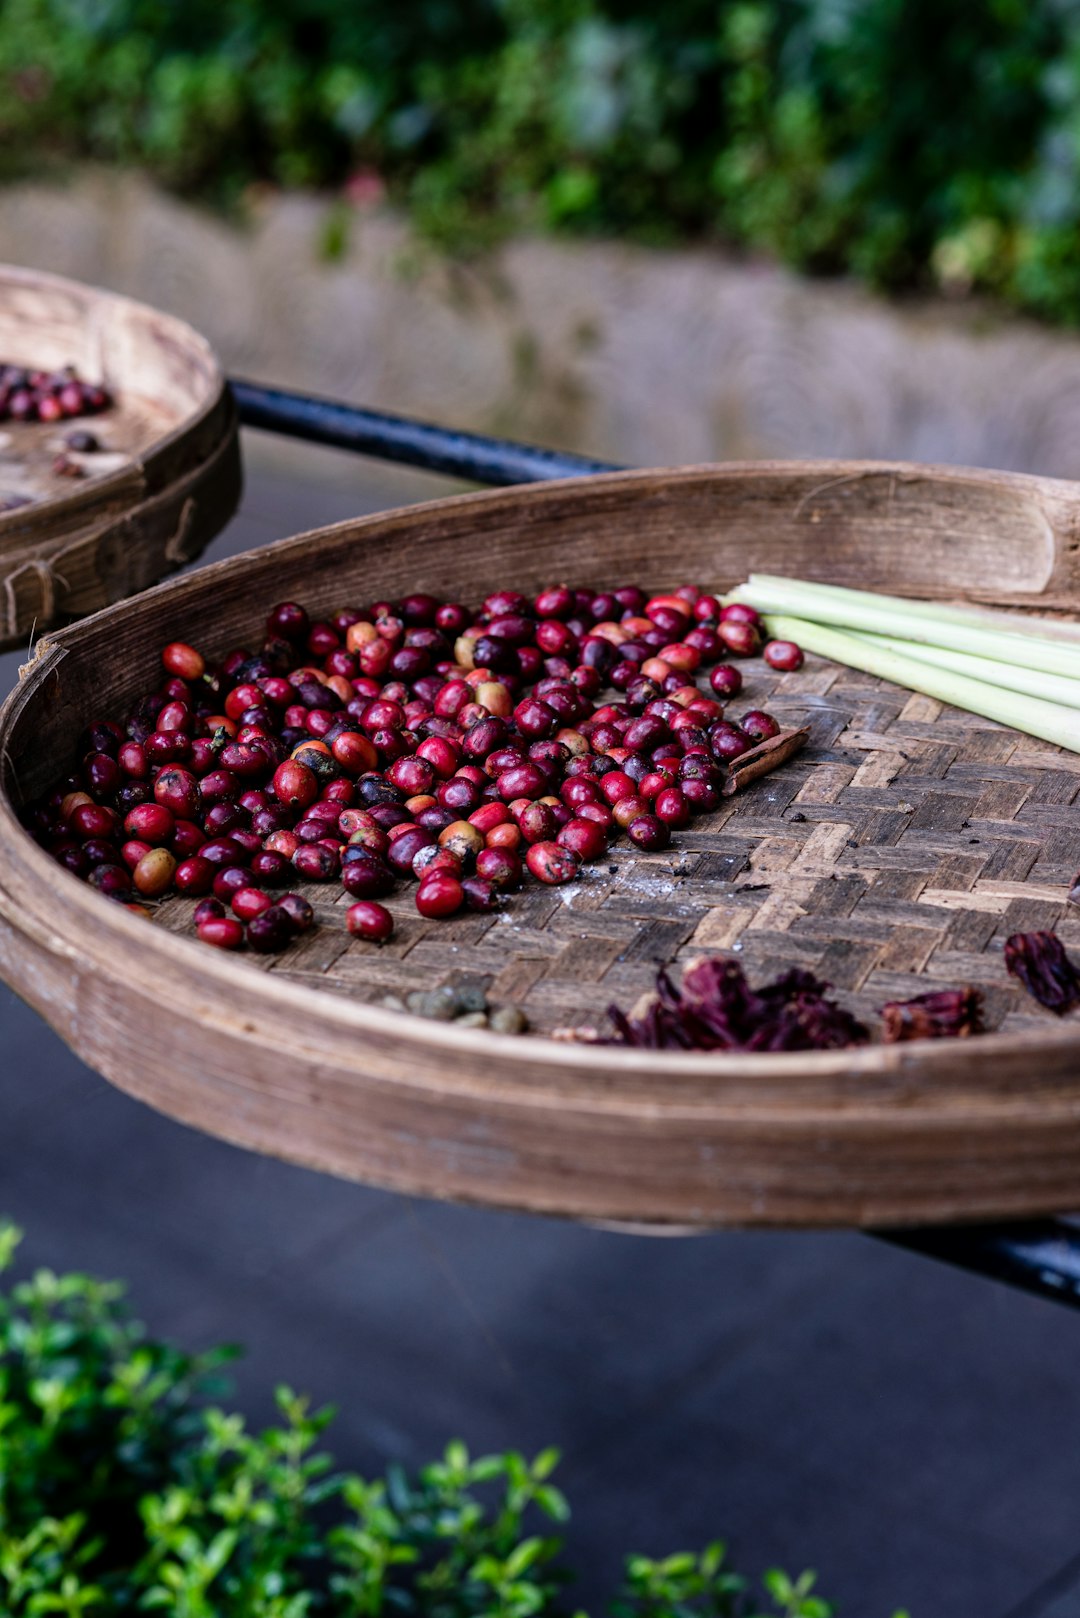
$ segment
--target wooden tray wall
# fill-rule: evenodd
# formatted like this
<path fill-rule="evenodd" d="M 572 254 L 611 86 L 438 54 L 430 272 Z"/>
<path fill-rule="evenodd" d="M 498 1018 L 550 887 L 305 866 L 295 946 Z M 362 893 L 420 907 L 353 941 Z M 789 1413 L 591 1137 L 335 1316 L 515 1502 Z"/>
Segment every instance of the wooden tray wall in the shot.
<path fill-rule="evenodd" d="M 1042 1013 L 1005 978 L 1000 949 L 1007 932 L 1051 925 L 1080 947 L 1080 928 L 1065 908 L 1065 885 L 1080 860 L 1080 760 L 814 658 L 798 676 L 774 676 L 752 661 L 745 700 L 812 723 L 813 749 L 676 837 L 671 853 L 646 857 L 624 846 L 568 890 L 527 889 L 502 916 L 422 923 L 404 892 L 397 938 L 382 952 L 346 939 L 335 888 L 314 891 L 324 925 L 275 962 L 217 956 L 182 933 L 189 907 L 169 900 L 157 925 L 141 922 L 59 871 L 0 808 L 0 970 L 106 1076 L 178 1117 L 243 1144 L 382 1185 L 593 1218 L 690 1223 L 879 1223 L 1064 1209 L 1080 1202 L 1080 1027 Z M 815 464 L 632 474 L 447 500 L 322 531 L 181 579 L 48 640 L 0 720 L 7 793 L 32 795 L 50 782 L 88 718 L 114 712 L 158 678 L 158 647 L 179 635 L 216 654 L 245 643 L 274 601 L 295 596 L 316 612 L 420 588 L 475 602 L 496 582 L 670 585 L 689 578 L 720 589 L 758 568 L 923 594 L 957 594 L 976 568 L 983 597 L 1064 606 L 1076 599 L 1075 490 L 1044 480 L 923 468 Z M 517 1040 L 398 1015 L 376 1004 L 387 990 L 468 981 L 524 1006 L 537 1026 L 602 1017 L 610 999 L 629 1004 L 660 962 L 705 950 L 738 951 L 753 979 L 796 963 L 821 971 L 863 1016 L 892 997 L 971 980 L 985 989 L 995 1034 L 978 1040 L 777 1057 L 686 1057 Z"/>

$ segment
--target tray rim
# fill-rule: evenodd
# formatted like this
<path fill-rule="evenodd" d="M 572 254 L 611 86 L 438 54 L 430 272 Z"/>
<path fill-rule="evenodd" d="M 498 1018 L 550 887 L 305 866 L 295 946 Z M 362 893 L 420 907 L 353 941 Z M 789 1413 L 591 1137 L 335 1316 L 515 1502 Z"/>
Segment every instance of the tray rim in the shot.
<path fill-rule="evenodd" d="M 941 463 L 898 461 L 883 459 L 794 458 L 764 459 L 749 458 L 719 462 L 694 462 L 607 471 L 526 484 L 470 490 L 316 526 L 200 567 L 199 576 L 227 576 L 237 563 L 271 552 L 285 556 L 316 536 L 328 536 L 347 528 L 361 530 L 386 524 L 390 519 L 477 504 L 485 507 L 526 497 L 537 504 L 577 489 L 598 491 L 646 486 L 660 478 L 666 482 L 691 484 L 705 477 L 735 482 L 754 476 L 768 477 L 803 476 L 811 472 L 822 474 L 821 491 L 867 475 L 890 476 L 902 483 L 930 481 L 999 492 L 1003 489 L 1067 507 L 1080 523 L 1080 483 L 1043 475 Z M 55 643 L 83 624 L 88 625 L 177 583 L 169 578 L 48 635 Z M 1021 598 L 1053 604 L 1042 591 L 1018 591 L 1012 592 Z M 972 591 L 968 599 L 977 603 L 996 593 Z M 1080 611 L 1080 593 L 1070 603 Z M 214 353 L 196 331 L 195 337 Z M 229 383 L 221 372 L 223 391 Z"/>
<path fill-rule="evenodd" d="M 0 873 L 0 957 L 5 974 L 75 1049 L 117 1086 L 180 1120 L 240 1145 L 390 1189 L 585 1219 L 659 1224 L 813 1226 L 900 1224 L 1055 1212 L 1076 1204 L 1080 1181 L 1080 1019 L 1029 1032 L 802 1053 L 701 1053 L 633 1051 L 457 1028 L 278 979 L 106 902 L 55 864 L 19 824 L 9 795 L 10 765 L 0 790 L 0 847 L 10 854 Z M 912 462 L 735 462 L 613 473 L 441 498 L 316 529 L 190 572 L 44 636 L 0 712 L 0 743 L 51 672 L 81 641 L 171 593 L 205 594 L 260 559 L 268 567 L 311 542 L 421 525 L 430 514 L 542 505 L 578 491 L 601 502 L 650 484 L 774 475 L 887 473 L 1021 491 L 1075 522 L 1080 488 L 1061 481 Z M 139 1054 L 147 1036 L 115 1017 L 118 1006 L 149 1017 L 164 998 L 174 1038 L 190 1030 L 188 1046 L 155 1072 Z M 858 1168 L 853 1180 L 837 1181 L 832 1159 Z M 309 1093 L 322 1104 L 307 1134 Z M 237 1076 L 225 1058 L 251 1063 Z"/>

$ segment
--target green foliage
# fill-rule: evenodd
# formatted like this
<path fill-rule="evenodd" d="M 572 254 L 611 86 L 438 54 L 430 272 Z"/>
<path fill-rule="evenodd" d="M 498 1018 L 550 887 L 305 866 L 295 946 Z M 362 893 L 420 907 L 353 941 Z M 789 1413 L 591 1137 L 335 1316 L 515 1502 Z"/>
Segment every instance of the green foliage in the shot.
<path fill-rule="evenodd" d="M 240 1417 L 207 1402 L 224 1352 L 195 1359 L 147 1338 L 124 1311 L 118 1286 L 43 1270 L 0 1295 L 0 1609 L 7 1618 L 114 1618 L 155 1611 L 177 1618 L 381 1618 L 396 1613 L 428 1618 L 526 1618 L 572 1612 L 561 1596 L 568 1579 L 554 1527 L 569 1517 L 566 1500 L 551 1480 L 559 1455 L 550 1449 L 530 1461 L 516 1451 L 474 1459 L 459 1441 L 414 1478 L 394 1467 L 380 1480 L 336 1472 L 319 1443 L 331 1417 L 284 1388 L 277 1395 L 280 1424 L 253 1435 Z M 769 1572 L 762 1583 L 769 1610 L 761 1614 L 717 1542 L 697 1556 L 630 1557 L 613 1618 L 829 1618 L 832 1608 L 813 1594 L 814 1577 Z M 0 1269 L 8 1267 L 19 1233 L 0 1223 Z"/>
<path fill-rule="evenodd" d="M 425 234 L 456 249 L 478 249 L 512 228 L 617 232 L 653 242 L 704 237 L 746 244 L 809 270 L 852 271 L 881 286 L 984 290 L 1049 318 L 1080 323 L 1080 11 L 1063 0 L 988 0 L 977 6 L 942 6 L 935 0 L 591 0 L 375 0 L 347 7 L 331 0 L 184 0 L 4 0 L 0 10 L 0 172 L 14 174 L 77 155 L 143 165 L 167 185 L 235 205 L 252 183 L 336 186 L 361 171 L 408 207 Z"/>

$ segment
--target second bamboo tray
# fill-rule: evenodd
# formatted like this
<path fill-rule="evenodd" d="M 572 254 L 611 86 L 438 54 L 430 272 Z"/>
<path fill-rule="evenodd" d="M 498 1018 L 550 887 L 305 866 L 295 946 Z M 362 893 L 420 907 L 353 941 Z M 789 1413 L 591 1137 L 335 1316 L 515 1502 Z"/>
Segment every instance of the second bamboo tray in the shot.
<path fill-rule="evenodd" d="M 0 513 L 0 647 L 26 646 L 35 634 L 129 596 L 195 558 L 232 516 L 239 499 L 241 477 L 236 412 L 220 366 L 208 343 L 182 321 L 127 298 L 31 269 L 0 265 L 0 361 L 48 371 L 74 364 L 82 378 L 109 388 L 115 405 L 102 415 L 55 424 L 0 422 L 0 494 L 16 494 L 31 502 Z M 88 427 L 102 441 L 103 453 L 71 457 L 85 475 L 72 479 L 55 474 L 52 466 L 67 430 Z"/>
<path fill-rule="evenodd" d="M 94 1068 L 164 1112 L 225 1139 L 320 1169 L 402 1190 L 591 1219 L 680 1224 L 881 1224 L 1054 1212 L 1080 1205 L 1080 1019 L 1055 1020 L 1004 974 L 1001 943 L 1010 932 L 1052 927 L 1080 949 L 1080 925 L 1064 898 L 1080 857 L 1080 758 L 816 658 L 795 676 L 750 663 L 745 701 L 813 730 L 805 753 L 678 835 L 667 854 L 646 856 L 624 844 L 567 889 L 527 888 L 500 914 L 423 923 L 406 891 L 393 901 L 399 930 L 384 950 L 348 940 L 338 887 L 310 890 L 322 924 L 278 959 L 225 957 L 192 939 L 187 903 L 168 900 L 150 922 L 110 903 L 57 867 L 19 826 L 18 806 L 70 767 L 78 731 L 157 682 L 161 645 L 183 637 L 214 657 L 255 640 L 273 602 L 300 598 L 314 613 L 420 589 L 475 603 L 497 583 L 730 587 L 754 568 L 891 590 L 1074 609 L 1080 599 L 1080 493 L 1051 480 L 900 465 L 805 463 L 626 474 L 447 499 L 330 528 L 191 574 L 46 639 L 0 717 L 0 972 Z M 705 952 L 734 952 L 754 982 L 796 964 L 831 980 L 848 1006 L 872 1022 L 882 1001 L 969 982 L 984 990 L 992 1032 L 983 1037 L 807 1055 L 695 1056 L 559 1044 L 541 1036 L 558 1024 L 603 1023 L 607 1004 L 630 1005 L 663 963 Z M 378 1003 L 386 994 L 445 982 L 483 986 L 493 1001 L 521 1004 L 538 1033 L 518 1039 L 405 1016 Z"/>

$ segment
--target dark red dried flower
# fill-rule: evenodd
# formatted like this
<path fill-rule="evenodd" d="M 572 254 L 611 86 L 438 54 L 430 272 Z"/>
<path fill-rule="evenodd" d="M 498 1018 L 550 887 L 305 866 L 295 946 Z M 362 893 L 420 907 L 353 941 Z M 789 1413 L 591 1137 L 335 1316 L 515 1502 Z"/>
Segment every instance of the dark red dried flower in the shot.
<path fill-rule="evenodd" d="M 965 1037 L 983 1032 L 982 994 L 969 986 L 961 989 L 929 992 L 902 1002 L 889 1002 L 881 1008 L 884 1042 L 889 1043 L 946 1037 Z"/>
<path fill-rule="evenodd" d="M 1026 934 L 1016 933 L 1006 940 L 1004 951 L 1006 968 L 1040 1004 L 1060 1016 L 1070 1010 L 1080 999 L 1080 979 L 1068 958 L 1060 939 L 1051 930 Z"/>
<path fill-rule="evenodd" d="M 640 1016 L 630 1017 L 613 1005 L 607 1013 L 617 1033 L 609 1043 L 648 1049 L 691 1050 L 794 1051 L 841 1048 L 866 1042 L 868 1031 L 840 1005 L 824 997 L 829 986 L 797 968 L 758 990 L 751 989 L 738 962 L 717 957 L 700 959 L 688 965 L 680 991 L 663 969 L 657 973 L 657 991 Z"/>

